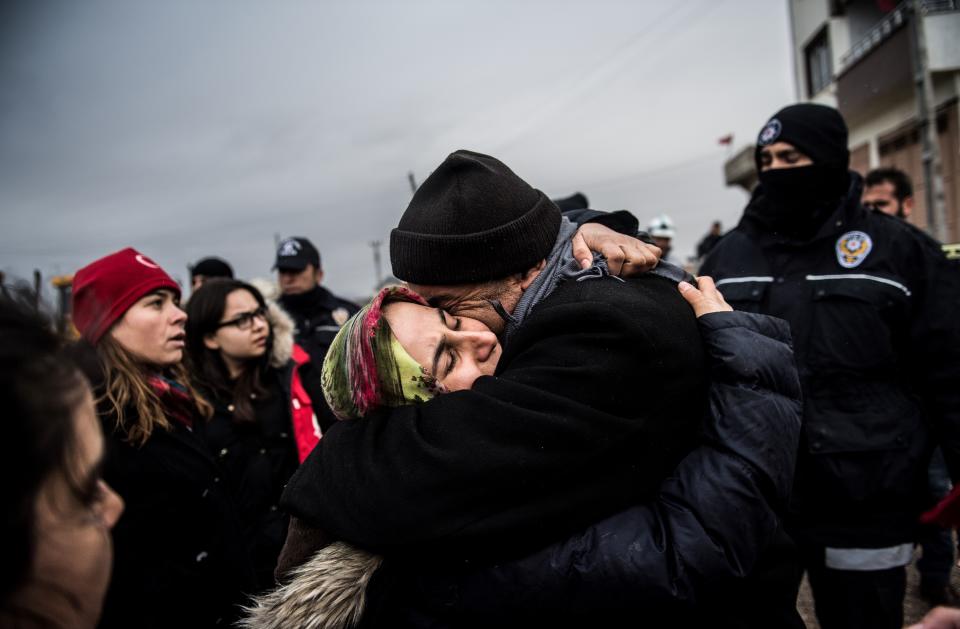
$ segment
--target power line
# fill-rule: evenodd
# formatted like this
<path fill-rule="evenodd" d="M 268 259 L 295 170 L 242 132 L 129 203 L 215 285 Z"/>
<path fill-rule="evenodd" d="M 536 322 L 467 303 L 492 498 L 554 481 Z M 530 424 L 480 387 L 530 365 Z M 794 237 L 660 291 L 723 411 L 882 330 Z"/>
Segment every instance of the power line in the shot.
<path fill-rule="evenodd" d="M 541 126 L 551 117 L 567 107 L 591 87 L 595 87 L 606 69 L 618 61 L 622 62 L 637 54 L 655 40 L 646 38 L 650 35 L 664 34 L 656 32 L 659 27 L 682 10 L 691 6 L 685 3 L 676 3 L 668 10 L 649 23 L 584 73 L 575 81 L 572 88 L 565 88 L 561 96 L 544 100 L 544 105 L 528 115 L 525 122 L 520 124 L 512 136 L 495 146 L 494 153 L 502 153 L 504 149 L 514 144 L 533 130 Z M 697 15 L 694 19 L 684 22 L 689 26 L 704 18 L 722 4 L 726 0 L 708 0 L 688 12 L 690 16 Z M 645 45 L 628 54 L 629 49 L 642 40 Z"/>

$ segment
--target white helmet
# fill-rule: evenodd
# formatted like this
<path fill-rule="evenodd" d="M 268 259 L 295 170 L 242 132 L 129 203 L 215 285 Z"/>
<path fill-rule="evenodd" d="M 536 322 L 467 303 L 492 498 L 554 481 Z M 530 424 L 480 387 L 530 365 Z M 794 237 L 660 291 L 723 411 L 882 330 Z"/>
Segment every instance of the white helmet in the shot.
<path fill-rule="evenodd" d="M 663 214 L 656 217 L 650 222 L 647 228 L 647 232 L 651 237 L 670 238 L 675 237 L 675 230 L 673 222 L 667 215 Z"/>

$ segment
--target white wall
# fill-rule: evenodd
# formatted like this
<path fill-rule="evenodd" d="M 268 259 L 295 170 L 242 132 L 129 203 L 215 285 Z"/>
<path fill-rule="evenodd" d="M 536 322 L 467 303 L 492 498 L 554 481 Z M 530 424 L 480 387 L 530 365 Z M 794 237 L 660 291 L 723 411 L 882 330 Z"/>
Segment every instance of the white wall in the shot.
<path fill-rule="evenodd" d="M 834 72 L 840 67 L 840 57 L 848 51 L 851 45 L 849 29 L 845 18 L 830 18 L 829 9 L 829 0 L 790 0 L 790 9 L 794 54 L 794 74 L 797 93 L 800 101 L 807 100 L 836 107 L 835 85 L 831 85 L 817 94 L 810 95 L 807 91 L 805 56 L 804 51 L 808 43 L 826 25 L 828 29 L 828 38 L 830 46 L 832 67 Z"/>
<path fill-rule="evenodd" d="M 794 42 L 797 49 L 802 51 L 803 47 L 813 35 L 815 35 L 829 18 L 829 11 L 828 0 L 791 0 L 791 5 L 793 20 Z"/>
<path fill-rule="evenodd" d="M 928 51 L 929 64 L 932 71 L 960 70 L 960 11 L 929 15 L 925 18 L 924 22 Z"/>
<path fill-rule="evenodd" d="M 847 17 L 830 19 L 830 38 L 833 69 L 835 73 L 841 68 L 841 57 L 847 53 L 855 42 L 851 40 L 851 35 Z"/>
<path fill-rule="evenodd" d="M 792 43 L 794 51 L 794 75 L 797 94 L 800 101 L 807 100 L 811 97 L 807 92 L 804 48 L 811 38 L 817 34 L 829 17 L 828 0 L 790 0 L 790 12 L 792 32 Z"/>

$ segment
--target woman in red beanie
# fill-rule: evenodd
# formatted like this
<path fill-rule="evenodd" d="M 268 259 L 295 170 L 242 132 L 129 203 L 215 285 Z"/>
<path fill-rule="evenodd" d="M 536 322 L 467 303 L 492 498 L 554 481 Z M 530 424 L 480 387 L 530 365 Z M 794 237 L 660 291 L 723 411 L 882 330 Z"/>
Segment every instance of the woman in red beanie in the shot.
<path fill-rule="evenodd" d="M 127 503 L 126 514 L 113 530 L 115 561 L 113 577 L 105 602 L 101 627 L 169 627 L 180 625 L 203 627 L 229 623 L 237 614 L 236 606 L 253 586 L 252 566 L 244 550 L 237 520 L 237 509 L 216 460 L 206 449 L 202 436 L 212 407 L 192 389 L 181 362 L 184 351 L 186 314 L 179 307 L 180 287 L 156 263 L 130 247 L 89 264 L 76 273 L 73 286 L 73 318 L 84 340 L 95 348 L 99 363 L 89 374 L 97 390 L 98 412 L 108 438 L 103 475 Z"/>

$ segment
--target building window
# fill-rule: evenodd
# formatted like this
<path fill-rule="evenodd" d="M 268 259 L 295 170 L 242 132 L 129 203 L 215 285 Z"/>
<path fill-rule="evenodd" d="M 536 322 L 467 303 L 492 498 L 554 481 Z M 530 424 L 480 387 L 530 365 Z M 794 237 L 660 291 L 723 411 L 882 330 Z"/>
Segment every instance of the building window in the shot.
<path fill-rule="evenodd" d="M 832 80 L 832 66 L 829 42 L 825 26 L 813 39 L 808 45 L 805 50 L 808 96 L 813 96 L 829 85 Z"/>

